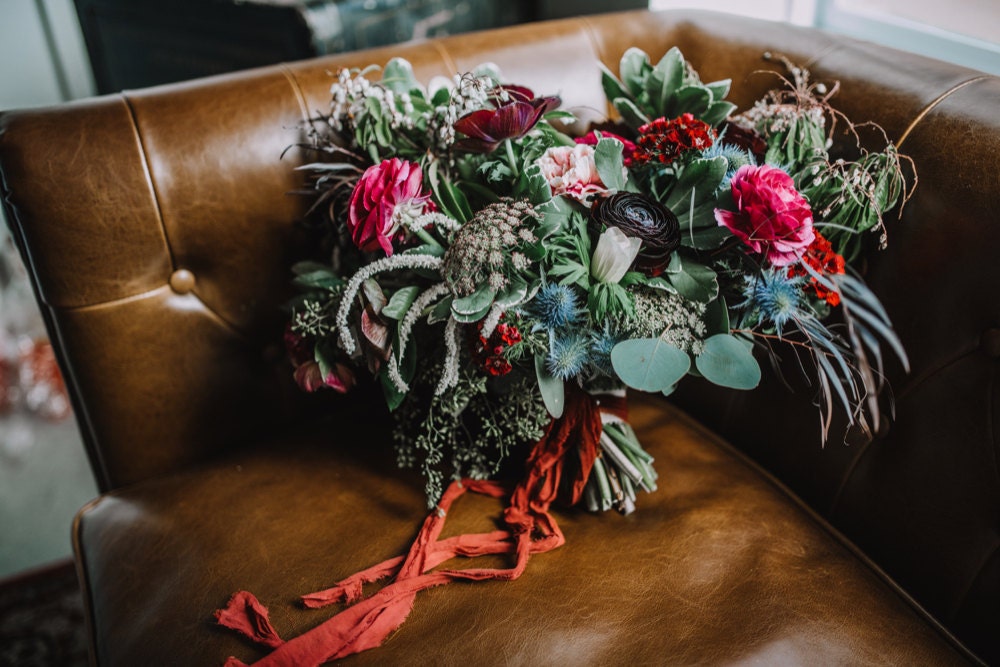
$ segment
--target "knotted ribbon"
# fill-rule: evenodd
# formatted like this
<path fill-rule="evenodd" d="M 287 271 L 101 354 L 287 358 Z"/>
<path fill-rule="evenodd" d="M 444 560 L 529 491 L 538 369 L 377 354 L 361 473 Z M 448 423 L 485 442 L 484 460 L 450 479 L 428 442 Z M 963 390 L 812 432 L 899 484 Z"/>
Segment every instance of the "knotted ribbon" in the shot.
<path fill-rule="evenodd" d="M 556 549 L 566 541 L 549 509 L 565 486 L 569 505 L 578 503 L 599 451 L 603 412 L 625 418 L 625 399 L 613 396 L 594 397 L 581 391 L 567 391 L 564 414 L 550 423 L 541 439 L 534 445 L 527 460 L 525 477 L 512 491 L 502 517 L 507 529 L 439 539 L 451 504 L 468 491 L 496 498 L 506 497 L 508 489 L 497 481 L 467 479 L 450 484 L 435 509 L 428 514 L 407 555 L 390 559 L 340 581 L 330 589 L 303 596 L 303 604 L 310 609 L 342 602 L 353 605 L 292 640 L 282 640 L 268 619 L 267 609 L 248 591 L 237 592 L 225 608 L 215 612 L 217 622 L 275 650 L 253 665 L 261 667 L 312 667 L 378 646 L 407 619 L 419 591 L 457 581 L 515 580 L 523 573 L 530 555 Z M 433 569 L 456 556 L 473 557 L 489 554 L 515 554 L 514 564 L 508 568 Z M 366 599 L 361 601 L 362 585 L 395 575 L 394 580 Z M 579 466 L 567 467 L 573 448 L 579 453 Z M 247 667 L 243 662 L 231 656 L 224 667 Z"/>

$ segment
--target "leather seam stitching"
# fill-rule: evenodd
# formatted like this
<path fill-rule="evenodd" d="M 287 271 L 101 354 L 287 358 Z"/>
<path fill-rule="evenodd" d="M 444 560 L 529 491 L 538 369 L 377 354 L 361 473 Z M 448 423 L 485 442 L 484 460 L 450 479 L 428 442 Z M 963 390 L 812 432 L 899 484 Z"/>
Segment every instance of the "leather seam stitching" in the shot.
<path fill-rule="evenodd" d="M 909 124 L 896 143 L 896 147 L 900 148 L 914 129 L 932 110 L 946 99 L 959 90 L 967 86 L 980 81 L 995 78 L 988 75 L 981 75 L 957 84 L 937 97 L 921 110 L 913 120 Z"/>

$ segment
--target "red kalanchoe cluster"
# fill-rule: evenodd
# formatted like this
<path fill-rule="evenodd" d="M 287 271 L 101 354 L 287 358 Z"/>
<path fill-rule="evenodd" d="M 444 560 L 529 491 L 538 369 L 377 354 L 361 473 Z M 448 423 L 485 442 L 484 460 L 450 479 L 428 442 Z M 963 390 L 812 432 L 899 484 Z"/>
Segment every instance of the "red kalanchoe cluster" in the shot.
<path fill-rule="evenodd" d="M 639 136 L 636 149 L 631 156 L 633 164 L 641 165 L 653 162 L 669 165 L 684 153 L 691 150 L 702 150 L 712 146 L 716 137 L 716 132 L 710 125 L 696 118 L 690 113 L 686 113 L 672 120 L 660 118 L 644 125 L 639 128 Z"/>
<path fill-rule="evenodd" d="M 802 257 L 802 262 L 809 265 L 815 272 L 824 275 L 837 275 L 845 273 L 845 259 L 833 250 L 830 242 L 822 236 L 819 232 L 814 230 L 815 239 L 807 248 Z M 809 285 L 815 293 L 817 297 L 825 301 L 831 306 L 837 306 L 840 302 L 840 293 L 827 288 L 814 277 L 810 277 Z M 801 265 L 791 265 L 788 271 L 788 277 L 806 276 L 810 273 Z"/>
<path fill-rule="evenodd" d="M 479 335 L 474 350 L 476 357 L 490 375 L 497 377 L 505 375 L 512 370 L 512 365 L 503 355 L 507 348 L 522 341 L 521 333 L 516 326 L 505 322 L 500 322 L 488 338 Z M 477 327 L 481 334 L 483 325 L 481 321 Z"/>

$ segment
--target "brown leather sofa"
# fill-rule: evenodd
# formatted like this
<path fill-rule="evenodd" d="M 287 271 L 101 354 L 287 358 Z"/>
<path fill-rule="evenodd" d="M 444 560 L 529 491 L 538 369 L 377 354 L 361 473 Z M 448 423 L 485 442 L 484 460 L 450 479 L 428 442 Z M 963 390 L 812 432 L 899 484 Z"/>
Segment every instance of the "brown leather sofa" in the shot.
<path fill-rule="evenodd" d="M 631 517 L 561 511 L 567 546 L 533 559 L 517 582 L 451 586 L 422 594 L 408 621 L 383 647 L 345 660 L 352 664 L 958 664 L 1000 660 L 1000 435 L 1000 366 L 1000 261 L 1000 79 L 962 68 L 811 30 L 699 12 L 633 13 L 541 24 L 317 60 L 0 116 L 0 165 L 7 216 L 27 264 L 72 393 L 76 413 L 103 495 L 79 512 L 73 535 L 96 657 L 101 665 L 221 665 L 230 654 L 249 662 L 263 654 L 243 638 L 214 626 L 211 614 L 241 587 L 257 593 L 282 636 L 291 637 L 329 617 L 335 609 L 303 611 L 296 598 L 404 550 L 425 513 L 420 482 L 394 470 L 379 402 L 368 395 L 304 397 L 292 387 L 279 345 L 291 263 L 309 253 L 309 240 L 297 225 L 309 201 L 285 194 L 300 186 L 295 152 L 279 159 L 303 117 L 328 105 L 329 70 L 406 56 L 423 80 L 495 60 L 508 77 L 596 117 L 605 110 L 596 64 L 615 66 L 625 47 L 637 45 L 655 56 L 677 44 L 706 80 L 733 77 L 733 99 L 743 107 L 772 85 L 760 54 L 773 50 L 809 66 L 817 78 L 843 82 L 837 105 L 851 118 L 876 120 L 916 163 L 920 183 L 901 220 L 890 220 L 890 250 L 871 258 L 867 279 L 884 301 L 911 358 L 912 373 L 889 369 L 897 416 L 871 439 L 853 433 L 822 446 L 809 392 L 793 394 L 773 380 L 754 393 L 721 393 L 692 385 L 671 401 L 634 397 L 631 420 L 657 459 L 662 484 Z M 481 530 L 501 508 L 496 500 L 464 498 L 449 521 L 455 531 Z"/>

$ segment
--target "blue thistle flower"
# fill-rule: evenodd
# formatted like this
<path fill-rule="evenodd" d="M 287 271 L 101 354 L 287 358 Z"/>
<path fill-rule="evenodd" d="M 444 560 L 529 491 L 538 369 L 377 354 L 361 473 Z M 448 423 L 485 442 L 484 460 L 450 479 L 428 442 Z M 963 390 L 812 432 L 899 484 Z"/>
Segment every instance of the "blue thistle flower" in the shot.
<path fill-rule="evenodd" d="M 577 295 L 571 287 L 554 283 L 550 283 L 541 288 L 535 297 L 532 304 L 532 310 L 544 327 L 551 332 L 575 324 L 582 313 Z"/>
<path fill-rule="evenodd" d="M 591 363 L 600 371 L 606 375 L 614 376 L 613 366 L 611 360 L 611 353 L 613 348 L 624 339 L 620 334 L 612 332 L 606 324 L 603 329 L 599 331 L 594 330 L 591 334 Z"/>
<path fill-rule="evenodd" d="M 574 335 L 563 338 L 553 337 L 550 343 L 550 349 L 548 359 L 548 370 L 553 376 L 562 380 L 568 380 L 580 374 L 584 369 L 590 358 L 590 338 Z"/>
<path fill-rule="evenodd" d="M 774 268 L 764 271 L 760 274 L 747 276 L 743 294 L 746 300 L 740 305 L 757 315 L 761 321 L 771 321 L 780 332 L 790 320 L 802 317 L 801 310 L 803 277 L 788 277 L 786 269 Z"/>
<path fill-rule="evenodd" d="M 732 144 L 726 143 L 720 140 L 701 152 L 701 157 L 707 159 L 712 159 L 718 157 L 724 157 L 727 161 L 728 165 L 726 173 L 720 185 L 721 190 L 728 189 L 732 178 L 740 167 L 748 165 L 756 165 L 756 161 L 752 154 L 748 151 Z"/>

